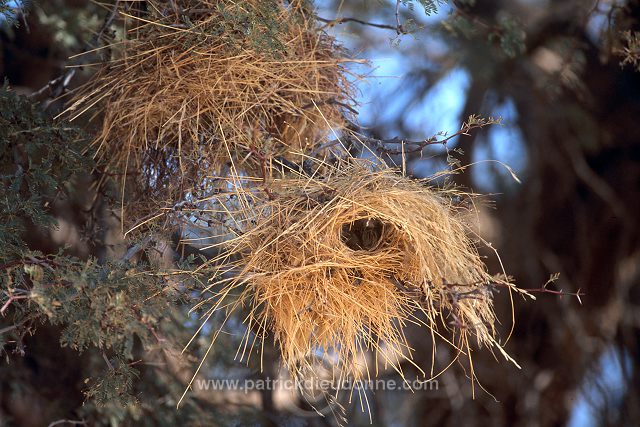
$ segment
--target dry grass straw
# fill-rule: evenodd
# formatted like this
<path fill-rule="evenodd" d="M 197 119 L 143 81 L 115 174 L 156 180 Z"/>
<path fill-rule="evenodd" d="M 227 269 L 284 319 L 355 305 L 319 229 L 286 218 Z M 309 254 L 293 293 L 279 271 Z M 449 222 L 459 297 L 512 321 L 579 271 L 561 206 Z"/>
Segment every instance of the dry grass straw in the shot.
<path fill-rule="evenodd" d="M 372 367 L 365 364 L 367 351 L 375 352 L 376 373 L 379 359 L 402 374 L 401 362 L 412 361 L 412 350 L 402 330 L 409 322 L 427 326 L 435 342 L 443 341 L 470 357 L 473 340 L 511 360 L 497 341 L 492 296 L 494 286 L 513 286 L 501 278 L 488 274 L 472 240 L 468 223 L 469 209 L 460 207 L 453 201 L 466 195 L 454 189 L 440 189 L 429 186 L 428 182 L 412 180 L 387 169 L 376 171 L 359 161 L 352 161 L 336 167 L 323 167 L 326 173 L 312 177 L 299 175 L 269 182 L 269 198 L 254 189 L 244 192 L 236 188 L 240 210 L 233 215 L 238 219 L 237 237 L 227 242 L 228 252 L 215 262 L 221 266 L 212 280 L 223 288 L 201 304 L 216 302 L 205 314 L 206 318 L 222 308 L 229 314 L 245 306 L 247 330 L 237 355 L 247 359 L 258 346 L 259 338 L 273 336 L 280 349 L 283 361 L 294 377 L 302 376 L 315 357 L 330 354 L 338 360 L 336 375 L 341 378 L 365 379 Z M 430 376 L 438 376 L 432 365 Z"/>
<path fill-rule="evenodd" d="M 125 205 L 152 212 L 159 204 L 167 206 L 206 186 L 203 177 L 224 171 L 230 160 L 250 173 L 259 175 L 271 158 L 296 149 L 309 151 L 326 133 L 329 127 L 340 128 L 344 122 L 344 106 L 351 102 L 351 89 L 343 65 L 347 60 L 333 39 L 319 30 L 301 2 L 260 1 L 256 0 L 242 2 L 206 0 L 173 2 L 151 1 L 137 3 L 123 2 L 120 11 L 122 40 L 116 41 L 99 52 L 111 51 L 113 58 L 100 64 L 95 76 L 75 96 L 66 113 L 73 119 L 90 111 L 101 116 L 101 127 L 95 140 L 99 158 L 107 161 L 109 172 L 129 177 L 126 183 L 133 192 Z M 135 203 L 142 193 L 145 203 Z"/>

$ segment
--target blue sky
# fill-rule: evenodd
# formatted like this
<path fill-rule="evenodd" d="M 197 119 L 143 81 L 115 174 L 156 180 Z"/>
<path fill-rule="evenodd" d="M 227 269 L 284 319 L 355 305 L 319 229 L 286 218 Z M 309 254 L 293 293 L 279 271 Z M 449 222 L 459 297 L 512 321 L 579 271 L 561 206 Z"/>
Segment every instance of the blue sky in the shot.
<path fill-rule="evenodd" d="M 358 81 L 359 123 L 366 128 L 396 118 L 412 97 L 415 89 L 413 77 L 406 75 L 418 65 L 425 68 L 436 68 L 436 64 L 430 64 L 426 55 L 422 58 L 415 54 L 422 49 L 431 53 L 447 54 L 447 45 L 426 31 L 416 35 L 408 35 L 398 39 L 392 30 L 374 30 L 370 33 L 375 37 L 374 47 L 356 53 L 357 57 L 369 61 L 369 66 L 355 66 L 354 71 L 368 75 L 366 79 Z M 441 77 L 418 102 L 414 103 L 404 116 L 404 132 L 392 126 L 387 127 L 384 137 L 392 138 L 396 136 L 405 138 L 424 139 L 441 132 L 455 133 L 467 118 L 462 116 L 467 91 L 470 85 L 470 74 L 463 68 L 454 66 Z M 510 166 L 521 177 L 526 167 L 526 152 L 521 133 L 517 126 L 517 112 L 512 102 L 508 100 L 493 108 L 488 115 L 502 116 L 504 125 L 481 131 L 477 149 L 472 160 L 479 163 L 470 169 L 477 191 L 496 192 L 501 185 L 516 185 L 508 171 L 490 160 L 497 160 Z M 443 6 L 437 15 L 425 16 L 417 6 L 414 13 L 421 19 L 421 24 L 431 26 L 436 25 L 449 14 L 449 6 Z M 333 33 L 348 49 L 356 46 L 355 36 L 347 32 L 344 26 L 336 26 Z M 430 160 L 424 160 L 422 165 L 416 165 L 414 172 L 427 174 L 434 171 L 434 165 L 425 164 Z M 323 7 L 320 1 L 319 15 L 330 18 L 335 17 L 335 11 Z M 389 17 L 382 15 L 366 18 L 372 22 L 389 23 Z M 455 147 L 455 139 L 449 144 Z"/>
<path fill-rule="evenodd" d="M 591 373 L 584 379 L 576 399 L 573 412 L 567 427 L 595 427 L 599 425 L 597 414 L 602 413 L 601 409 L 608 405 L 614 406 L 620 403 L 626 390 L 625 372 L 628 376 L 632 368 L 632 362 L 629 356 L 620 353 L 617 349 L 611 347 L 604 351 Z"/>

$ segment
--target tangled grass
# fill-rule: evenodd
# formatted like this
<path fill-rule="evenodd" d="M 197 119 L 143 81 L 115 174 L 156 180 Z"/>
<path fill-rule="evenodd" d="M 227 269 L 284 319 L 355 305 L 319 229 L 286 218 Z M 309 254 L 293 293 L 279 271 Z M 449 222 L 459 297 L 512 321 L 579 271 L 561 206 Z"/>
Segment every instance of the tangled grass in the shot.
<path fill-rule="evenodd" d="M 202 0 L 182 3 L 178 10 L 175 2 L 147 1 L 144 8 L 121 9 L 122 39 L 109 45 L 114 57 L 102 63 L 92 80 L 78 91 L 66 112 L 73 119 L 91 111 L 102 120 L 94 145 L 110 172 L 122 176 L 123 205 L 136 217 L 159 215 L 185 201 L 210 218 L 224 217 L 225 234 L 222 253 L 206 265 L 213 266 L 211 293 L 196 308 L 205 307 L 204 320 L 221 311 L 228 317 L 245 309 L 247 328 L 237 355 L 242 360 L 261 350 L 258 343 L 271 336 L 280 349 L 282 360 L 293 377 L 305 376 L 315 359 L 330 355 L 336 358 L 336 376 L 358 379 L 369 376 L 366 354 L 372 351 L 382 363 L 402 373 L 402 361 L 413 363 L 412 349 L 403 331 L 408 323 L 424 324 L 435 341 L 442 340 L 470 358 L 473 340 L 512 361 L 496 339 L 492 292 L 496 285 L 516 290 L 504 277 L 489 275 L 478 253 L 467 220 L 468 212 L 454 201 L 466 195 L 453 189 L 440 189 L 352 159 L 337 161 L 337 166 L 313 160 L 330 130 L 337 131 L 345 124 L 352 91 L 343 65 L 347 60 L 333 39 L 320 31 L 301 1 L 288 2 L 251 0 L 246 2 Z M 284 166 L 304 158 L 317 164 L 312 174 L 301 167 L 274 178 L 273 159 L 281 159 Z"/>
<path fill-rule="evenodd" d="M 99 158 L 105 161 L 109 172 L 122 177 L 123 204 L 139 218 L 162 206 L 173 204 L 208 188 L 207 176 L 226 173 L 230 160 L 250 174 L 262 174 L 273 156 L 287 156 L 290 150 L 311 150 L 331 129 L 341 129 L 351 101 L 352 88 L 343 65 L 348 61 L 334 39 L 319 30 L 303 1 L 286 2 L 253 0 L 244 2 L 204 0 L 175 2 L 149 0 L 138 3 L 123 2 L 119 10 L 121 38 L 100 50 L 113 56 L 101 63 L 92 79 L 76 93 L 65 113 L 73 120 L 90 112 L 101 124 L 94 142 Z"/>
<path fill-rule="evenodd" d="M 455 200 L 465 195 L 455 190 L 430 187 L 427 182 L 412 180 L 387 169 L 375 171 L 357 160 L 326 169 L 324 175 L 311 177 L 300 174 L 270 181 L 268 197 L 254 189 L 243 191 L 236 188 L 236 237 L 226 242 L 226 251 L 211 263 L 218 266 L 209 289 L 220 288 L 211 297 L 203 300 L 200 306 L 211 303 L 204 316 L 206 320 L 217 311 L 225 311 L 227 316 L 246 307 L 245 323 L 248 327 L 238 351 L 239 359 L 248 358 L 257 348 L 256 343 L 268 336 L 272 336 L 279 347 L 284 364 L 296 379 L 308 371 L 313 359 L 330 354 L 338 361 L 336 375 L 340 378 L 366 378 L 369 374 L 365 353 L 374 351 L 377 371 L 378 359 L 401 373 L 401 361 L 412 361 L 412 350 L 404 334 L 406 323 L 421 323 L 429 330 L 435 342 L 441 340 L 471 358 L 472 337 L 481 345 L 497 351 L 513 362 L 496 339 L 492 292 L 496 285 L 516 289 L 503 277 L 488 274 L 472 240 L 467 220 L 469 210 L 456 205 Z"/>

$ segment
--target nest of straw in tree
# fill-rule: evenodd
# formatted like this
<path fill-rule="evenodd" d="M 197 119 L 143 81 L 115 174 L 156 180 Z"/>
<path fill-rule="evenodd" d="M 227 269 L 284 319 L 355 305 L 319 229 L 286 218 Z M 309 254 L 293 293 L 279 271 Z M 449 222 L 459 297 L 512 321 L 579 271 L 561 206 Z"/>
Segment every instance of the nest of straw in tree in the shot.
<path fill-rule="evenodd" d="M 287 156 L 291 150 L 302 149 L 309 151 L 332 128 L 340 128 L 344 121 L 344 109 L 351 101 L 351 88 L 345 74 L 343 52 L 333 39 L 318 29 L 302 1 L 254 0 L 244 2 L 204 0 L 175 2 L 149 0 L 144 2 L 123 2 L 118 14 L 122 19 L 122 40 L 115 41 L 100 52 L 112 51 L 112 57 L 101 64 L 91 81 L 79 90 L 67 111 L 72 119 L 96 108 L 102 124 L 95 141 L 99 157 L 106 160 L 111 173 L 126 176 L 129 190 L 136 190 L 126 205 L 132 207 L 141 194 L 145 196 L 143 206 L 152 211 L 159 204 L 174 203 L 206 187 L 206 178 L 228 168 L 230 163 L 250 173 L 259 174 L 274 156 Z"/>
<path fill-rule="evenodd" d="M 337 356 L 341 373 L 357 378 L 363 376 L 362 355 L 371 349 L 390 366 L 398 368 L 402 360 L 411 360 L 411 350 L 402 330 L 407 322 L 423 322 L 431 331 L 432 337 L 440 337 L 462 352 L 468 352 L 471 335 L 482 345 L 496 348 L 508 358 L 495 339 L 492 287 L 498 282 L 510 286 L 507 282 L 488 274 L 473 243 L 466 219 L 470 209 L 457 207 L 454 201 L 464 195 L 454 190 L 437 189 L 387 170 L 376 172 L 357 164 L 338 167 L 322 178 L 299 177 L 273 181 L 269 186 L 270 201 L 251 209 L 247 230 L 229 242 L 231 252 L 239 255 L 233 266 L 233 276 L 222 279 L 224 287 L 214 298 L 219 300 L 211 312 L 222 306 L 233 309 L 248 305 L 249 311 L 246 321 L 257 336 L 271 335 L 279 345 L 283 361 L 296 377 L 319 350 Z M 247 332 L 242 345 L 242 355 L 250 354 L 252 334 Z M 221 301 L 241 288 L 240 298 L 229 305 Z M 224 271 L 232 271 L 225 262 Z"/>

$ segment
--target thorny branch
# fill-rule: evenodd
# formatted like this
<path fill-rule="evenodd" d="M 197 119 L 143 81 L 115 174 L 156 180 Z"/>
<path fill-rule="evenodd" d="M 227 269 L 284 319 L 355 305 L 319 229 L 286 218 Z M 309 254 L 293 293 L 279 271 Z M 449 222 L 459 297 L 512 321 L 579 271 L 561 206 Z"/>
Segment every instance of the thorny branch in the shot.
<path fill-rule="evenodd" d="M 359 133 L 354 139 L 371 146 L 380 154 L 390 155 L 394 155 L 418 153 L 428 146 L 435 145 L 445 145 L 451 140 L 456 137 L 464 135 L 468 136 L 471 131 L 493 124 L 501 124 L 502 118 L 491 118 L 485 119 L 473 114 L 462 126 L 460 130 L 450 135 L 442 134 L 438 134 L 421 141 L 412 141 L 395 137 L 391 139 L 379 139 L 365 136 Z M 390 149 L 388 145 L 400 146 L 400 149 Z"/>
<path fill-rule="evenodd" d="M 397 32 L 399 31 L 397 26 L 390 25 L 370 22 L 351 17 L 347 17 L 332 19 L 328 19 L 317 16 L 316 17 L 317 20 L 326 23 L 330 27 L 341 24 L 351 22 L 366 26 L 374 27 L 375 28 L 392 30 Z"/>
<path fill-rule="evenodd" d="M 498 279 L 489 283 L 483 282 L 474 282 L 465 284 L 457 283 L 448 283 L 444 278 L 442 283 L 450 289 L 448 294 L 452 304 L 455 307 L 459 300 L 471 298 L 486 298 L 487 294 L 493 291 L 498 287 L 508 287 L 512 286 L 505 280 Z M 569 292 L 562 290 L 552 290 L 547 287 L 558 279 L 559 275 L 553 275 L 544 285 L 539 288 L 514 288 L 525 294 L 536 293 L 542 293 L 556 295 L 560 297 L 567 296 L 575 297 L 581 305 L 582 303 L 581 296 L 587 295 L 579 289 L 575 292 Z M 401 293 L 414 300 L 422 306 L 425 302 L 425 296 L 420 287 L 393 277 L 391 282 Z M 463 291 L 457 290 L 454 288 L 470 289 Z"/>
<path fill-rule="evenodd" d="M 581 296 L 587 295 L 581 292 L 581 289 L 579 289 L 575 292 L 568 292 L 561 289 L 557 290 L 548 289 L 548 286 L 553 283 L 559 278 L 559 274 L 553 274 L 545 284 L 539 288 L 535 288 L 521 289 L 524 291 L 531 293 L 543 293 L 555 295 L 559 296 L 561 298 L 564 296 L 571 296 L 576 298 L 581 305 L 582 303 Z"/>
<path fill-rule="evenodd" d="M 58 263 L 51 259 L 45 258 L 40 259 L 32 256 L 29 256 L 24 259 L 14 260 L 0 265 L 0 270 L 4 270 L 15 266 L 24 265 L 37 265 L 45 267 L 53 270 L 52 267 L 59 267 Z"/>
<path fill-rule="evenodd" d="M 552 290 L 545 287 L 541 287 L 539 288 L 521 288 L 525 291 L 531 293 L 543 293 L 557 295 L 561 298 L 564 296 L 569 296 L 576 297 L 580 304 L 582 304 L 581 296 L 587 295 L 581 291 L 581 289 L 575 292 L 568 292 L 561 289 L 559 290 Z"/>
<path fill-rule="evenodd" d="M 400 7 L 403 0 L 396 0 L 395 15 L 396 25 L 390 25 L 370 22 L 351 17 L 347 17 L 331 19 L 327 19 L 316 15 L 316 20 L 326 23 L 328 27 L 330 27 L 341 24 L 351 22 L 370 27 L 389 30 L 395 31 L 397 35 L 407 34 L 408 32 L 404 27 L 400 20 Z"/>

